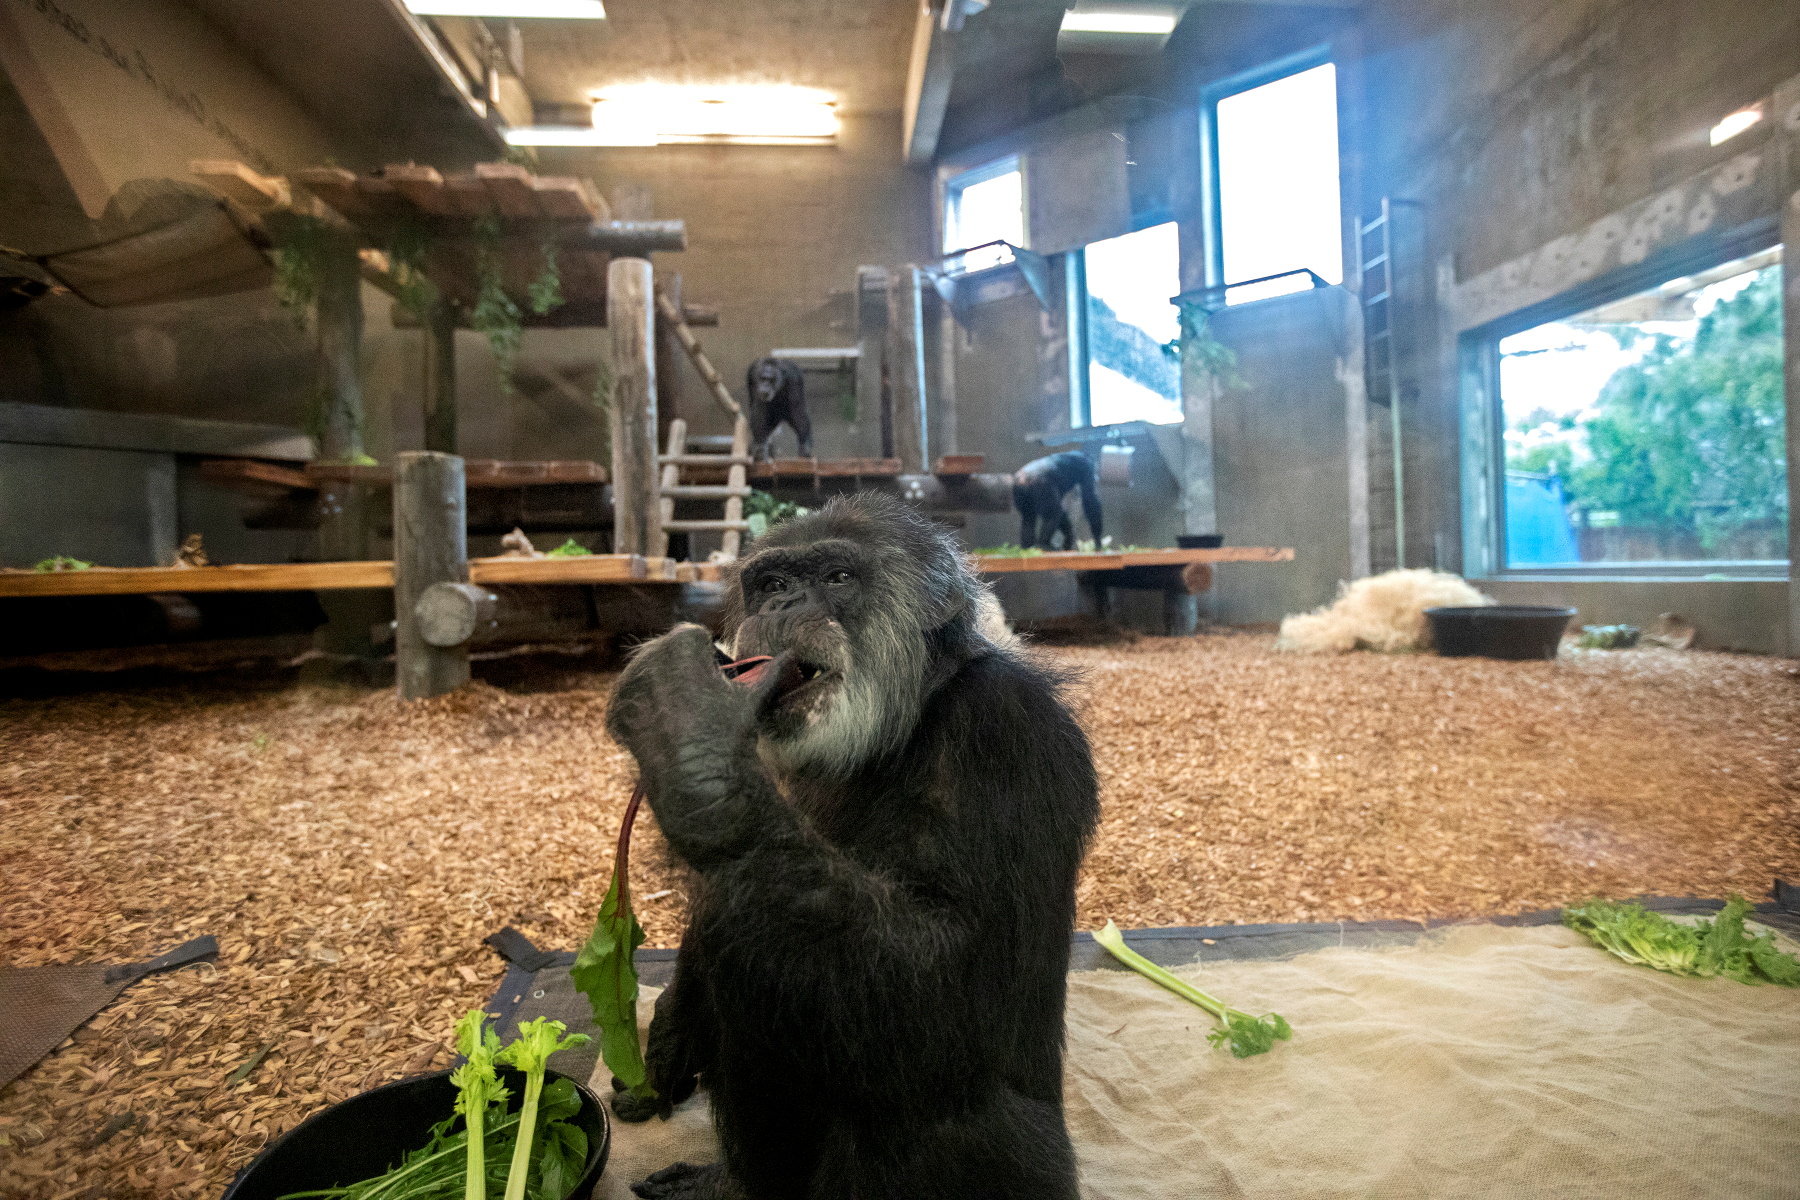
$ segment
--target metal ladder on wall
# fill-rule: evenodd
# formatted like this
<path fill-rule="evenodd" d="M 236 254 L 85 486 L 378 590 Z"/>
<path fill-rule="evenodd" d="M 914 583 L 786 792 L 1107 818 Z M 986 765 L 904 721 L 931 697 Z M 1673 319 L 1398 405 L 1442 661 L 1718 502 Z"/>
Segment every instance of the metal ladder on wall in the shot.
<path fill-rule="evenodd" d="M 1402 415 L 1399 378 L 1395 367 L 1393 240 L 1393 205 L 1406 202 L 1382 197 L 1380 215 L 1366 224 L 1359 221 L 1357 243 L 1360 263 L 1365 347 L 1365 376 L 1369 401 L 1389 408 L 1393 482 L 1393 512 L 1396 568 L 1406 567 Z"/>
<path fill-rule="evenodd" d="M 677 418 L 670 422 L 665 452 L 657 458 L 661 472 L 656 515 L 649 532 L 649 554 L 666 557 L 669 533 L 722 532 L 721 557 L 729 562 L 740 555 L 743 534 L 750 528 L 743 514 L 743 500 L 750 495 L 746 471 L 751 462 L 749 423 L 678 309 L 662 289 L 656 289 L 657 310 L 669 324 L 717 403 L 734 418 L 734 433 L 728 438 L 688 436 L 686 419 Z M 724 500 L 723 519 L 674 519 L 676 500 Z M 726 468 L 726 484 L 683 484 L 680 477 L 683 468 Z"/>

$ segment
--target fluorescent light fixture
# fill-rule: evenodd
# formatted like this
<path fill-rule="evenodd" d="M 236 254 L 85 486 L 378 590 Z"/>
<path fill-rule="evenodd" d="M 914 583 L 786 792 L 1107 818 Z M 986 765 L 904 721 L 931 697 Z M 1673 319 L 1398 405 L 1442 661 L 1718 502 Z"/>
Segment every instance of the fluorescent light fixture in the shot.
<path fill-rule="evenodd" d="M 599 132 L 589 127 L 575 126 L 522 126 L 509 128 L 504 133 L 507 144 L 518 146 L 592 146 L 615 145 L 620 143 L 604 141 Z M 637 144 L 656 144 L 649 142 Z"/>
<path fill-rule="evenodd" d="M 1716 146 L 1744 131 L 1762 120 L 1762 112 L 1757 108 L 1749 108 L 1730 114 L 1713 127 L 1710 132 L 1710 144 Z"/>
<path fill-rule="evenodd" d="M 1177 22 L 1175 14 L 1163 12 L 1090 10 L 1065 12 L 1060 29 L 1064 33 L 1083 33 L 1167 36 L 1173 31 Z"/>
<path fill-rule="evenodd" d="M 528 19 L 604 19 L 606 14 L 601 0 L 405 0 L 408 11 L 416 15 Z"/>
<path fill-rule="evenodd" d="M 835 143 L 839 124 L 832 95 L 816 89 L 783 85 L 693 86 L 655 84 L 612 86 L 594 93 L 592 119 L 595 145 L 632 146 L 689 144 L 829 145 Z"/>

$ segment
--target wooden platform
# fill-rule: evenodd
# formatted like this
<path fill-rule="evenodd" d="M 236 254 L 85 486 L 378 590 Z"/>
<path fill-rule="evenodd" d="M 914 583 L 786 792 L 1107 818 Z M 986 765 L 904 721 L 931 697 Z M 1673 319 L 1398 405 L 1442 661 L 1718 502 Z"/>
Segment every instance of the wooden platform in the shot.
<path fill-rule="evenodd" d="M 1128 567 L 1233 562 L 1291 562 L 1295 556 L 1293 548 L 1251 547 L 1222 547 L 1214 549 L 1176 549 L 1089 553 L 1077 551 L 1051 551 L 1031 556 L 974 556 L 977 569 L 986 574 L 1063 570 L 1086 571 L 1122 570 Z"/>
<path fill-rule="evenodd" d="M 387 561 L 240 565 L 196 568 L 93 568 L 81 571 L 0 573 L 0 598 L 11 597 L 390 588 L 394 586 L 393 564 Z M 480 558 L 470 560 L 471 582 L 486 584 L 519 583 L 616 583 L 677 582 L 677 564 L 668 559 L 629 555 L 592 555 L 572 558 Z"/>

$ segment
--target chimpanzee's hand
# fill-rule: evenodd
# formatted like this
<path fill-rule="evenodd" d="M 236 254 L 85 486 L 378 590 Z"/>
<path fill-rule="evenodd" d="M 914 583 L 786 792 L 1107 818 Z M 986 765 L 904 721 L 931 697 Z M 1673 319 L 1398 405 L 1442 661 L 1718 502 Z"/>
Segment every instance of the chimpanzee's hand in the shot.
<path fill-rule="evenodd" d="M 608 715 L 608 732 L 634 755 L 662 831 L 682 857 L 701 870 L 740 851 L 754 828 L 753 815 L 772 792 L 755 755 L 755 728 L 758 711 L 767 702 L 776 677 L 772 671 L 760 685 L 748 688 L 729 682 L 720 674 L 709 634 L 699 626 L 685 624 L 645 645 L 633 658 L 617 685 Z"/>

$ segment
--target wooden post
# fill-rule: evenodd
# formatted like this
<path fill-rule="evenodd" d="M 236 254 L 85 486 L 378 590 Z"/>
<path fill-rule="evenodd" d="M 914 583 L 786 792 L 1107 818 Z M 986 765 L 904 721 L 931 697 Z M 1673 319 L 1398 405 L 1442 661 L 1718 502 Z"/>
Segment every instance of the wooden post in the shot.
<path fill-rule="evenodd" d="M 470 680 L 467 645 L 434 646 L 424 638 L 418 607 L 421 598 L 434 583 L 468 583 L 464 467 L 461 457 L 428 451 L 399 454 L 393 492 L 397 685 L 402 699 L 428 698 L 452 691 Z"/>
<path fill-rule="evenodd" d="M 363 426 L 364 405 L 360 384 L 360 353 L 363 324 L 361 264 L 355 237 L 343 231 L 329 228 L 322 231 L 326 249 L 319 255 L 315 314 L 321 370 L 320 458 L 327 462 L 355 461 L 364 457 Z"/>
<path fill-rule="evenodd" d="M 614 519 L 613 548 L 614 553 L 646 554 L 651 517 L 658 499 L 656 434 L 657 428 L 653 279 L 651 264 L 645 259 L 621 258 L 611 261 L 608 274 L 607 320 L 611 335 L 611 365 L 613 388 L 611 411 Z"/>
<path fill-rule="evenodd" d="M 454 306 L 441 296 L 432 307 L 424 324 L 425 346 L 424 449 L 453 455 L 457 451 L 457 405 L 455 359 L 455 335 L 457 316 Z"/>
<path fill-rule="evenodd" d="M 925 424 L 922 359 L 922 318 L 917 267 L 904 267 L 892 275 L 888 296 L 887 356 L 894 403 L 894 432 L 895 450 L 905 473 L 922 473 L 929 468 L 928 432 Z"/>

